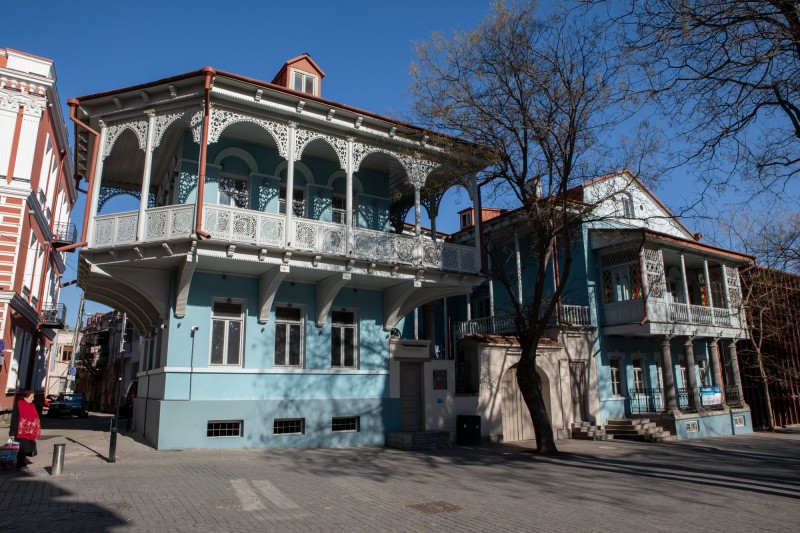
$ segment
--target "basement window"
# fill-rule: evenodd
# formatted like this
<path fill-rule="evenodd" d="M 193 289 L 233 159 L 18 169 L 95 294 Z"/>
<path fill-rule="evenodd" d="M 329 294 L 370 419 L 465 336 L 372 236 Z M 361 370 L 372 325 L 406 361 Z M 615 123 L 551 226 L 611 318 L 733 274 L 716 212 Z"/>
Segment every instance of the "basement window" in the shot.
<path fill-rule="evenodd" d="M 274 419 L 273 434 L 276 435 L 299 435 L 304 434 L 304 427 L 305 419 L 301 418 L 296 419 Z"/>
<path fill-rule="evenodd" d="M 356 416 L 350 417 L 336 417 L 332 418 L 332 432 L 360 432 L 360 417 Z"/>
<path fill-rule="evenodd" d="M 696 420 L 691 420 L 686 422 L 686 431 L 690 433 L 697 432 L 699 432 L 699 422 Z"/>
<path fill-rule="evenodd" d="M 207 437 L 211 438 L 226 437 L 240 437 L 243 435 L 242 431 L 243 423 L 240 419 L 239 421 L 209 421 L 207 424 Z"/>

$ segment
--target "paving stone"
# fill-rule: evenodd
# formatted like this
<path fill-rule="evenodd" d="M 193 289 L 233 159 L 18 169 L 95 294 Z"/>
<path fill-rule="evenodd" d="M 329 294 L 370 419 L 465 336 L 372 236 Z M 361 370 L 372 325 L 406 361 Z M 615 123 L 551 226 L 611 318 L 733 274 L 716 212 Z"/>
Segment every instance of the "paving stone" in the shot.
<path fill-rule="evenodd" d="M 800 464 L 800 430 L 779 434 L 763 434 L 682 441 L 661 444 L 611 441 L 558 440 L 561 457 L 541 457 L 531 452 L 530 443 L 416 451 L 377 448 L 301 450 L 195 450 L 159 452 L 123 433 L 118 439 L 117 462 L 109 464 L 102 457 L 108 448 L 108 420 L 97 417 L 96 427 L 44 429 L 47 437 L 28 471 L 0 470 L 0 531 L 76 531 L 105 530 L 158 531 L 506 531 L 664 531 L 797 530 Z M 67 443 L 64 474 L 55 478 L 48 473 L 51 444 Z"/>

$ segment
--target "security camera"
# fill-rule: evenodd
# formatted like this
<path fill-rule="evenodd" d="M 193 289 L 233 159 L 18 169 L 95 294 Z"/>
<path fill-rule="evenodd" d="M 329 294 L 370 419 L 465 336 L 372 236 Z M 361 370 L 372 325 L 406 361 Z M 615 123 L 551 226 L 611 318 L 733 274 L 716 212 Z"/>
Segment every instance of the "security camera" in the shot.
<path fill-rule="evenodd" d="M 198 331 L 199 329 L 199 327 L 197 326 L 192 326 L 191 330 L 193 333 Z"/>

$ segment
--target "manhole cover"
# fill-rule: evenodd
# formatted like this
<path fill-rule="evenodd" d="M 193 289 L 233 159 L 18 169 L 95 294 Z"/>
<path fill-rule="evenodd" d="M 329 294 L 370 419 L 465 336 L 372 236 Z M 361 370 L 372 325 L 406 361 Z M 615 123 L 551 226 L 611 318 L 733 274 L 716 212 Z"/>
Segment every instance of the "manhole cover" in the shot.
<path fill-rule="evenodd" d="M 436 514 L 459 511 L 463 509 L 459 506 L 445 501 L 432 501 L 428 502 L 407 505 L 408 508 L 412 509 L 425 514 Z"/>

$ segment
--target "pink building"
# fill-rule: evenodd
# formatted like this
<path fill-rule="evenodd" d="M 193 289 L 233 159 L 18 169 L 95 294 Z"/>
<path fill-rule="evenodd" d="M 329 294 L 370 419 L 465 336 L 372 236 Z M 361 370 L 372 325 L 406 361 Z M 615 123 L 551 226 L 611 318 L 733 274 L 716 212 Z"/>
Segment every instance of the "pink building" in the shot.
<path fill-rule="evenodd" d="M 70 213 L 77 196 L 67 132 L 57 90 L 53 61 L 10 49 L 0 49 L 0 332 L 2 339 L 0 358 L 0 416 L 9 416 L 17 390 L 30 389 L 42 392 L 46 384 L 46 359 L 57 330 L 64 326 L 66 308 L 59 301 L 60 282 L 65 270 L 65 250 L 75 239 L 75 228 L 70 222 Z"/>

